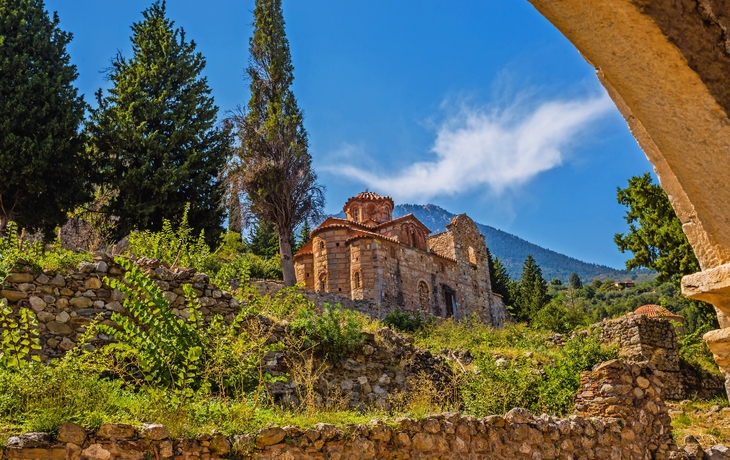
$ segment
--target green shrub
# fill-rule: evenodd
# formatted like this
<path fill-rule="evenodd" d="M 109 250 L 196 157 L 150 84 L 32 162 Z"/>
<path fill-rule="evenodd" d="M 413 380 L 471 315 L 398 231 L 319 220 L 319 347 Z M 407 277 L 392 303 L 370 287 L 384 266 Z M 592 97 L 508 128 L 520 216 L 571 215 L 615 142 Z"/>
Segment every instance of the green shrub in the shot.
<path fill-rule="evenodd" d="M 553 361 L 540 367 L 523 355 L 508 361 L 508 365 L 504 367 L 498 366 L 494 357 L 487 353 L 479 354 L 476 360 L 477 373 L 467 373 L 461 390 L 467 410 L 477 416 L 503 413 L 514 407 L 523 407 L 537 414 L 545 412 L 556 415 L 565 415 L 573 410 L 573 396 L 580 386 L 580 373 L 590 369 L 596 364 L 617 357 L 617 350 L 603 347 L 595 335 L 583 336 L 579 335 L 567 341 L 563 348 Z"/>
<path fill-rule="evenodd" d="M 112 319 L 120 328 L 98 325 L 98 330 L 113 337 L 119 342 L 108 345 L 119 362 L 130 363 L 131 367 L 126 370 L 120 366 L 118 374 L 132 381 L 140 375 L 150 388 L 173 389 L 182 397 L 191 398 L 197 390 L 205 392 L 211 389 L 220 394 L 241 394 L 263 375 L 258 372 L 261 358 L 265 352 L 274 347 L 265 345 L 267 337 L 265 331 L 257 335 L 241 329 L 241 324 L 247 312 L 240 312 L 229 325 L 220 315 L 214 316 L 208 323 L 204 322 L 195 292 L 190 284 L 183 286 L 187 303 L 187 320 L 177 317 L 159 287 L 132 262 L 123 258 L 115 258 L 116 262 L 125 269 L 125 280 L 104 279 L 112 289 L 118 289 L 125 294 L 124 306 L 131 316 L 123 316 L 117 313 L 112 313 Z"/>
<path fill-rule="evenodd" d="M 423 320 L 420 314 L 416 313 L 409 313 L 398 310 L 396 310 L 386 315 L 382 322 L 387 326 L 400 331 L 413 333 L 421 330 L 433 322 L 431 321 Z"/>
<path fill-rule="evenodd" d="M 588 325 L 589 321 L 587 315 L 577 308 L 569 308 L 558 301 L 553 301 L 537 312 L 532 322 L 533 327 L 560 333 L 567 333 L 579 327 Z"/>
<path fill-rule="evenodd" d="M 366 321 L 363 316 L 354 311 L 344 309 L 338 304 L 331 308 L 329 304 L 325 304 L 321 314 L 313 310 L 305 310 L 301 312 L 296 320 L 291 323 L 291 330 L 294 335 L 301 337 L 306 346 L 316 347 L 324 355 L 333 360 L 340 359 L 364 342 L 363 331 Z"/>

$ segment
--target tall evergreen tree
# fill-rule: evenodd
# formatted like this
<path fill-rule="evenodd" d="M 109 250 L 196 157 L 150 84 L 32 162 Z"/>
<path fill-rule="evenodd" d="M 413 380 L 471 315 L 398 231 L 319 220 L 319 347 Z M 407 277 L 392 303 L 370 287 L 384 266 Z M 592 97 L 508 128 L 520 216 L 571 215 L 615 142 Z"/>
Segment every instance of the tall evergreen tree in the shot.
<path fill-rule="evenodd" d="M 488 264 L 491 286 L 493 292 L 502 296 L 503 301 L 505 305 L 512 305 L 512 300 L 510 292 L 511 279 L 510 278 L 506 268 L 498 257 L 493 256 L 487 247 Z"/>
<path fill-rule="evenodd" d="M 515 300 L 519 320 L 531 320 L 537 313 L 541 309 L 546 305 L 549 300 L 547 282 L 543 279 L 541 269 L 532 256 L 528 255 L 523 264 L 523 270 L 518 295 Z"/>
<path fill-rule="evenodd" d="M 0 0 L 0 234 L 2 234 L 8 221 L 13 220 L 30 230 L 43 230 L 47 237 L 52 235 L 55 227 L 66 220 L 66 212 L 90 198 L 90 177 L 92 165 L 85 151 L 84 140 L 79 131 L 86 105 L 73 84 L 77 77 L 76 67 L 71 64 L 66 48 L 73 35 L 59 29 L 59 16 L 49 17 L 42 0 Z"/>
<path fill-rule="evenodd" d="M 570 284 L 571 288 L 576 289 L 580 289 L 583 287 L 582 282 L 578 274 L 574 272 L 571 275 L 570 280 Z"/>
<path fill-rule="evenodd" d="M 279 247 L 278 234 L 274 225 L 267 221 L 259 220 L 254 226 L 247 245 L 247 250 L 256 255 L 269 258 L 274 257 L 279 253 Z"/>
<path fill-rule="evenodd" d="M 280 256 L 285 285 L 292 286 L 296 283 L 292 255 L 292 234 L 294 229 L 307 219 L 314 220 L 319 218 L 324 202 L 323 187 L 317 184 L 308 149 L 308 139 L 303 124 L 303 116 L 292 91 L 293 69 L 280 0 L 257 0 L 254 12 L 254 33 L 250 41 L 251 60 L 248 69 L 251 97 L 247 107 L 230 120 L 236 125 L 240 142 L 225 173 L 229 201 L 244 197 L 244 209 L 249 215 L 274 223 L 278 234 Z"/>
<path fill-rule="evenodd" d="M 614 240 L 621 252 L 630 251 L 634 257 L 626 261 L 627 270 L 640 267 L 646 267 L 659 272 L 658 281 L 663 281 L 700 271 L 699 264 L 683 230 L 681 222 L 677 217 L 665 192 L 659 185 L 654 184 L 649 173 L 639 176 L 634 176 L 629 179 L 627 189 L 617 189 L 618 202 L 628 208 L 625 219 L 630 228 L 627 234 L 616 234 Z"/>
<path fill-rule="evenodd" d="M 124 236 L 135 228 L 159 230 L 165 217 L 175 223 L 181 219 L 187 202 L 191 204 L 188 215 L 189 224 L 196 231 L 205 230 L 208 243 L 217 241 L 224 215 L 220 204 L 223 190 L 217 178 L 229 153 L 230 141 L 226 131 L 216 127 L 217 110 L 206 78 L 201 76 L 206 62 L 193 41 L 187 42 L 184 31 L 167 18 L 165 1 L 158 1 L 142 13 L 143 20 L 132 25 L 132 58 L 127 60 L 120 53 L 114 58 L 108 75 L 113 85 L 105 97 L 100 89 L 97 93 L 98 108 L 93 110 L 87 127 L 95 153 L 109 162 L 106 179 L 118 192 L 107 211 L 119 218 L 118 236 Z"/>

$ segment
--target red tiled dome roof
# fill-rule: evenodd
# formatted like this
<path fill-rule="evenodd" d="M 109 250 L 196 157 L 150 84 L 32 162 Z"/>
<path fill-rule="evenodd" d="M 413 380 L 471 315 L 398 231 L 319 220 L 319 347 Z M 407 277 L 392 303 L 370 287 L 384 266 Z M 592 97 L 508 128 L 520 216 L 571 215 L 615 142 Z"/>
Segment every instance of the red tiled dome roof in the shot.
<path fill-rule="evenodd" d="M 343 208 L 346 209 L 351 202 L 356 201 L 386 201 L 390 202 L 391 206 L 394 204 L 392 198 L 388 196 L 383 196 L 370 191 L 366 191 L 360 193 L 355 196 L 348 199 Z"/>
<path fill-rule="evenodd" d="M 674 314 L 665 308 L 659 305 L 653 304 L 648 304 L 640 307 L 634 311 L 634 314 L 639 315 L 650 317 L 656 317 L 665 318 L 676 321 L 681 322 L 685 321 L 684 317 Z"/>

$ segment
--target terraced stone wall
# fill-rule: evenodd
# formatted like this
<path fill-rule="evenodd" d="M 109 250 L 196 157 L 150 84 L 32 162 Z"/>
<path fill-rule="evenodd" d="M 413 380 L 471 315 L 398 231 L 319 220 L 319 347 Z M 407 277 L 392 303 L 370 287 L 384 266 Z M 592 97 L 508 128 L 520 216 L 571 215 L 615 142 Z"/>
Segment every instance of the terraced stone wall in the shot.
<path fill-rule="evenodd" d="M 582 376 L 580 392 L 576 396 L 577 414 L 565 419 L 543 415 L 537 417 L 522 409 L 513 409 L 503 416 L 496 415 L 480 418 L 450 413 L 429 416 L 422 420 L 398 419 L 393 424 L 375 420 L 367 425 L 353 425 L 343 429 L 327 424 L 320 424 L 308 429 L 293 427 L 268 427 L 253 435 L 225 436 L 218 434 L 202 435 L 192 439 L 172 439 L 166 429 L 159 425 L 146 425 L 138 429 L 125 425 L 102 425 L 98 431 L 88 431 L 74 424 L 64 424 L 56 437 L 41 433 L 31 433 L 11 438 L 0 459 L 62 459 L 112 460 L 153 458 L 165 460 L 177 459 L 254 458 L 263 460 L 326 459 L 350 460 L 384 458 L 396 460 L 445 459 L 592 459 L 637 460 L 686 458 L 672 440 L 670 421 L 662 399 L 663 387 L 656 375 L 655 366 L 611 361 Z"/>

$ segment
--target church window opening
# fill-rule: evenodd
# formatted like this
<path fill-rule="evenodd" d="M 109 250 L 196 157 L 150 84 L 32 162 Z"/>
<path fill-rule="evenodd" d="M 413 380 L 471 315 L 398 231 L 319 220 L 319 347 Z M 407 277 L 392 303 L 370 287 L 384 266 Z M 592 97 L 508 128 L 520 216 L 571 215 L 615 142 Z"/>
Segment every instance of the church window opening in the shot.
<path fill-rule="evenodd" d="M 324 272 L 323 274 L 321 274 L 319 278 L 320 282 L 320 290 L 323 291 L 327 291 L 327 276 Z"/>
<path fill-rule="evenodd" d="M 476 252 L 474 248 L 470 246 L 468 249 L 469 262 L 475 265 L 477 264 L 477 257 Z"/>
<path fill-rule="evenodd" d="M 360 276 L 359 272 L 354 272 L 353 277 L 353 283 L 355 288 L 359 288 L 361 287 L 361 283 Z"/>
<path fill-rule="evenodd" d="M 325 244 L 324 241 L 320 241 L 320 249 L 324 249 L 325 248 Z"/>
<path fill-rule="evenodd" d="M 419 310 L 429 312 L 429 289 L 427 284 L 423 281 L 421 281 L 418 286 L 419 298 Z"/>

